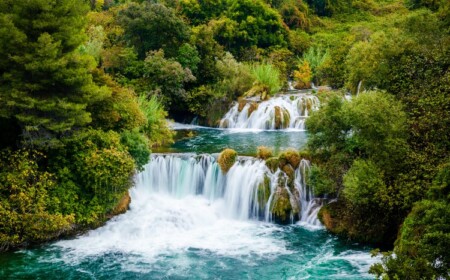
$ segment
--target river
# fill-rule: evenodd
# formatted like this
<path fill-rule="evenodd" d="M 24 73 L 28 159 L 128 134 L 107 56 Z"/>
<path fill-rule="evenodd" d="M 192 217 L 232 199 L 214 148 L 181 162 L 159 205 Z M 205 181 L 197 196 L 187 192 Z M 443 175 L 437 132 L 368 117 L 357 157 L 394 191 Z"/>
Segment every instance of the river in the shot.
<path fill-rule="evenodd" d="M 0 254 L 0 279 L 231 279 L 371 279 L 367 269 L 377 260 L 370 257 L 371 248 L 352 243 L 327 233 L 314 214 L 308 219 L 300 217 L 300 221 L 286 225 L 278 225 L 272 222 L 266 205 L 257 204 L 257 188 L 266 176 L 276 176 L 266 168 L 264 162 L 248 156 L 254 155 L 257 146 L 265 145 L 278 152 L 289 147 L 301 148 L 306 144 L 307 133 L 301 129 L 290 129 L 278 131 L 247 128 L 243 129 L 216 129 L 173 124 L 181 137 L 171 147 L 158 150 L 142 173 L 136 175 L 136 186 L 129 191 L 132 199 L 129 211 L 112 219 L 102 227 L 68 240 L 62 240 L 35 248 Z M 217 153 L 226 147 L 235 149 L 241 156 L 226 175 L 222 174 L 216 162 Z M 302 206 L 314 202 L 311 197 L 298 201 Z M 301 175 L 298 171 L 298 190 L 302 193 Z"/>

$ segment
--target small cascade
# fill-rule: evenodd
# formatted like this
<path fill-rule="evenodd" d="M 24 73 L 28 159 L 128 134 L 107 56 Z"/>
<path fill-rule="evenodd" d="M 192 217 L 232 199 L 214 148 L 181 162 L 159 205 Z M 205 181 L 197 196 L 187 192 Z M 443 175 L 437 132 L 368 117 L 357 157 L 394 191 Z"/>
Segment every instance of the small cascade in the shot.
<path fill-rule="evenodd" d="M 313 192 L 311 187 L 306 184 L 306 180 L 307 172 L 309 172 L 310 166 L 309 161 L 303 159 L 300 163 L 299 167 L 296 171 L 294 184 L 300 195 L 300 200 L 301 210 L 300 221 L 317 226 L 321 225 L 320 221 L 318 220 L 317 215 L 322 205 L 321 199 L 314 197 Z"/>
<path fill-rule="evenodd" d="M 275 221 L 273 212 L 276 204 L 282 202 L 289 207 L 290 222 L 299 220 L 314 225 L 321 225 L 316 216 L 321 206 L 318 200 L 314 198 L 311 190 L 307 188 L 304 177 L 309 169 L 309 162 L 303 159 L 295 173 L 293 188 L 288 183 L 288 176 L 278 168 L 275 172 L 271 172 L 264 161 L 250 157 L 240 157 L 227 173 L 223 174 L 216 160 L 216 156 L 207 154 L 198 155 L 194 154 L 153 154 L 150 161 L 136 179 L 137 188 L 151 194 L 162 194 L 177 199 L 192 196 L 201 196 L 211 203 L 221 203 L 220 212 L 225 217 L 241 220 L 264 220 L 268 222 Z"/>
<path fill-rule="evenodd" d="M 237 103 L 228 111 L 220 122 L 220 128 L 247 129 L 292 129 L 305 130 L 305 120 L 311 111 L 315 110 L 319 107 L 320 103 L 316 96 L 304 94 L 297 94 L 295 95 L 285 95 L 273 98 L 259 103 L 253 102 L 242 103 Z"/>

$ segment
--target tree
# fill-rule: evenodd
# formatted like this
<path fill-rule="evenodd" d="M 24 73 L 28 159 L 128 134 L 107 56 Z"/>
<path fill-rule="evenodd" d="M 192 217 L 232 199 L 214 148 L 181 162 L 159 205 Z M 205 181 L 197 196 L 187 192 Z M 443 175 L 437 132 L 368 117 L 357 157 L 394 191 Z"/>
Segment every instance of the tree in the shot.
<path fill-rule="evenodd" d="M 142 82 L 148 86 L 149 91 L 145 92 L 146 95 L 154 94 L 158 95 L 162 100 L 164 105 L 169 105 L 173 103 L 178 103 L 185 98 L 185 92 L 184 85 L 189 82 L 195 81 L 195 78 L 189 68 L 183 68 L 180 63 L 173 59 L 166 59 L 163 49 L 162 50 L 149 52 L 144 62 L 143 71 L 144 71 L 144 75 L 141 82 Z"/>
<path fill-rule="evenodd" d="M 382 263 L 376 264 L 372 266 L 370 272 L 384 279 L 443 279 L 447 278 L 450 270 L 450 254 L 448 250 L 450 243 L 450 209 L 449 204 L 450 198 L 449 194 L 450 178 L 450 164 L 448 163 L 441 167 L 440 171 L 436 177 L 426 199 L 422 200 L 416 204 L 405 220 L 401 228 L 394 250 L 395 255 L 386 252 L 382 258 Z"/>
<path fill-rule="evenodd" d="M 85 40 L 84 28 L 87 5 L 75 0 L 49 1 L 41 0 L 19 1 L 5 0 L 0 3 L 0 73 L 0 116 L 17 121 L 21 127 L 30 144 L 39 144 L 42 139 L 46 142 L 56 136 L 69 131 L 74 127 L 85 126 L 91 122 L 91 114 L 86 110 L 87 106 L 110 95 L 109 90 L 105 87 L 100 87 L 94 84 L 90 71 L 95 67 L 95 62 L 90 56 L 80 53 L 77 49 Z"/>
<path fill-rule="evenodd" d="M 163 49 L 168 57 L 176 57 L 179 46 L 189 39 L 189 30 L 188 26 L 182 19 L 178 17 L 172 9 L 168 8 L 162 4 L 155 4 L 150 1 L 146 1 L 140 4 L 136 3 L 130 3 L 127 8 L 120 12 L 118 16 L 119 23 L 122 25 L 125 31 L 124 38 L 132 47 L 133 45 L 138 53 L 140 59 L 145 58 L 147 52 Z"/>
<path fill-rule="evenodd" d="M 313 160 L 319 165 L 321 172 L 313 178 L 316 183 L 334 191 L 332 195 L 339 196 L 338 202 L 326 206 L 322 212 L 334 221 L 329 229 L 336 233 L 345 234 L 352 238 L 362 241 L 384 243 L 394 242 L 397 227 L 406 214 L 404 210 L 404 204 L 412 198 L 408 193 L 409 187 L 402 184 L 397 184 L 395 180 L 404 170 L 405 164 L 405 155 L 408 150 L 406 128 L 406 116 L 400 102 L 396 101 L 393 96 L 382 92 L 370 92 L 359 95 L 350 101 L 345 101 L 340 97 L 334 97 L 323 107 L 318 111 L 312 113 L 306 124 L 311 135 L 308 144 Z"/>

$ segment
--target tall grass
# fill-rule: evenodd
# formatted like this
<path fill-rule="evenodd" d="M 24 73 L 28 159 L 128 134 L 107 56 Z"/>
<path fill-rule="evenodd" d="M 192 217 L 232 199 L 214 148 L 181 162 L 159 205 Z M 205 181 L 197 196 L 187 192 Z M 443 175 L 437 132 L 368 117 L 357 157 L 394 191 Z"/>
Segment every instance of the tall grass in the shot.
<path fill-rule="evenodd" d="M 279 70 L 272 65 L 265 63 L 257 64 L 251 67 L 251 72 L 255 79 L 257 83 L 268 87 L 270 94 L 274 94 L 280 91 L 282 87 L 282 83 L 280 78 L 280 74 Z"/>
<path fill-rule="evenodd" d="M 168 115 L 163 106 L 156 96 L 147 97 L 143 95 L 138 97 L 139 104 L 141 109 L 144 113 L 147 119 L 147 123 L 144 127 L 143 130 L 149 139 L 152 145 L 160 145 L 164 143 L 168 143 L 172 142 L 173 134 L 170 129 L 167 123 L 166 119 L 167 115 Z"/>
<path fill-rule="evenodd" d="M 327 50 L 323 50 L 319 47 L 312 47 L 308 49 L 308 51 L 303 54 L 303 57 L 298 59 L 298 65 L 302 65 L 306 61 L 309 65 L 311 69 L 314 82 L 314 83 L 318 84 L 319 83 L 321 79 L 320 74 L 320 68 L 325 61 L 329 58 L 329 54 Z"/>

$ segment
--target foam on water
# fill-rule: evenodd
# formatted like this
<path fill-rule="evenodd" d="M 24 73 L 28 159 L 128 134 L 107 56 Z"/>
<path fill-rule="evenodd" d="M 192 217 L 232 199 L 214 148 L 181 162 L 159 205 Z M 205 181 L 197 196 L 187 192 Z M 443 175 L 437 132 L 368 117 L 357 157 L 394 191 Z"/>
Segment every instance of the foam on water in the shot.
<path fill-rule="evenodd" d="M 157 261 L 159 256 L 179 253 L 188 250 L 203 250 L 226 256 L 237 256 L 256 255 L 269 257 L 275 255 L 288 254 L 284 241 L 273 238 L 272 234 L 280 229 L 276 226 L 271 224 L 247 221 L 238 221 L 230 219 L 222 212 L 223 206 L 223 201 L 219 200 L 213 203 L 203 197 L 189 196 L 179 199 L 174 198 L 164 194 L 151 194 L 141 189 L 134 188 L 131 194 L 133 201 L 128 212 L 115 218 L 101 228 L 92 231 L 76 239 L 57 242 L 55 245 L 66 250 L 68 254 L 67 262 L 80 261 L 87 257 L 99 256 L 110 253 L 117 253 L 133 255 L 138 255 L 141 262 L 151 263 Z"/>

